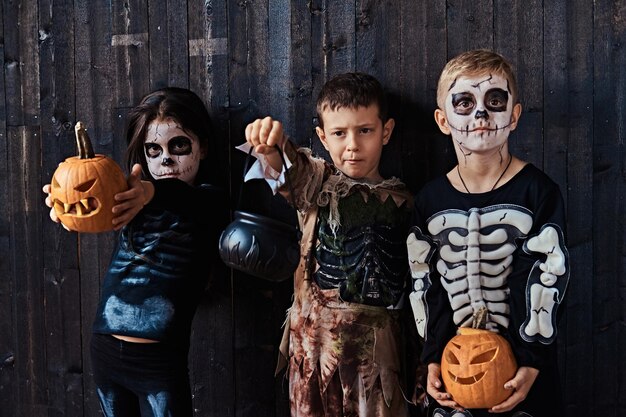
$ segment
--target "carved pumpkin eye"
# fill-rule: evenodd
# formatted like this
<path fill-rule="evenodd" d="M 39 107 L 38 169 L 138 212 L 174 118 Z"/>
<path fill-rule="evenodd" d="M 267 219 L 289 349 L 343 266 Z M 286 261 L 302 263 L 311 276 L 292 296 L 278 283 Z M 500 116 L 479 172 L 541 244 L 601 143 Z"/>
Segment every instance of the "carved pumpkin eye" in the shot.
<path fill-rule="evenodd" d="M 483 352 L 471 359 L 470 364 L 480 364 L 490 362 L 495 356 L 497 352 L 497 348 L 493 348 Z"/>
<path fill-rule="evenodd" d="M 90 190 L 92 188 L 96 181 L 96 179 L 92 179 L 78 185 L 74 187 L 75 190 L 81 192 L 86 192 Z"/>
<path fill-rule="evenodd" d="M 52 187 L 56 188 L 60 188 L 61 187 L 59 183 L 56 178 L 56 176 L 53 176 L 52 181 Z"/>
<path fill-rule="evenodd" d="M 452 350 L 447 350 L 443 352 L 445 353 L 448 363 L 455 365 L 459 365 L 460 363 L 459 359 L 457 358 L 456 354 L 453 353 Z M 458 349 L 461 347 L 453 343 L 456 347 Z"/>

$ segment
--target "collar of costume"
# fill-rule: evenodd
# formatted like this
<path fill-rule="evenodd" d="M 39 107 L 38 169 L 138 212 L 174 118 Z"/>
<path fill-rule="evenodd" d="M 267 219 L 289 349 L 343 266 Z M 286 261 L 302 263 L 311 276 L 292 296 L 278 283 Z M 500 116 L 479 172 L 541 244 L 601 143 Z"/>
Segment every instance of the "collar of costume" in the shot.
<path fill-rule="evenodd" d="M 404 184 L 400 179 L 393 177 L 374 184 L 366 181 L 358 180 L 349 177 L 338 170 L 323 183 L 317 198 L 317 205 L 320 207 L 329 206 L 329 216 L 328 223 L 333 233 L 336 233 L 336 231 L 341 224 L 338 206 L 338 200 L 354 192 L 359 192 L 366 203 L 370 196 L 377 197 L 383 204 L 390 196 L 398 208 L 407 201 L 407 197 L 406 192 L 402 192 L 405 188 Z"/>

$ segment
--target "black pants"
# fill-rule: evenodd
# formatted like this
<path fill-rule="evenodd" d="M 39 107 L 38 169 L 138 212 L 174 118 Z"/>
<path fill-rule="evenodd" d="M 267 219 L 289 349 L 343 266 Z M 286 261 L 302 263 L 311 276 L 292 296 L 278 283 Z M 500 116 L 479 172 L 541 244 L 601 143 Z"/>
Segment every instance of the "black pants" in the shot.
<path fill-rule="evenodd" d="M 103 413 L 107 417 L 189 417 L 193 415 L 186 350 L 181 350 L 164 343 L 134 343 L 122 341 L 109 335 L 93 334 L 91 341 L 91 354 L 95 384 Z"/>

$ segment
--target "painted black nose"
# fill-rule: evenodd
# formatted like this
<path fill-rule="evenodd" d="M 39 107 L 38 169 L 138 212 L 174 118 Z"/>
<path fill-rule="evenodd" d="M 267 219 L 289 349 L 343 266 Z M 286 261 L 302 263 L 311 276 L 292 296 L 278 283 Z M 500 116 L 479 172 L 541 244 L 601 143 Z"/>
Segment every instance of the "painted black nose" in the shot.
<path fill-rule="evenodd" d="M 477 110 L 475 115 L 475 119 L 483 119 L 488 120 L 489 116 L 486 110 Z"/>
<path fill-rule="evenodd" d="M 174 162 L 170 157 L 164 157 L 162 161 L 162 165 L 165 166 L 169 166 L 175 163 Z"/>

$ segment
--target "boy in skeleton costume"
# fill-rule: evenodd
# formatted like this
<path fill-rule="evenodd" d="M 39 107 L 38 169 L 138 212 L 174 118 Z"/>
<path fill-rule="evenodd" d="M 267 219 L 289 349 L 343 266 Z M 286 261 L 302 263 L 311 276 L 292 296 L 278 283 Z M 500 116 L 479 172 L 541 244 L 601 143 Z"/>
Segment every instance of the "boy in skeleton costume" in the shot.
<path fill-rule="evenodd" d="M 462 53 L 446 65 L 439 79 L 435 119 L 441 131 L 452 138 L 458 164 L 447 174 L 428 183 L 416 196 L 414 225 L 406 242 L 414 288 L 410 298 L 419 334 L 425 340 L 421 359 L 428 365 L 427 392 L 438 403 L 431 404 L 430 415 L 446 416 L 448 412 L 438 406 L 455 408 L 451 415 L 488 415 L 487 411 L 512 416 L 554 417 L 562 414 L 555 354 L 557 307 L 562 302 L 569 275 L 568 253 L 564 244 L 564 207 L 559 187 L 536 167 L 510 155 L 507 136 L 516 128 L 521 112 L 514 75 L 509 65 L 500 55 L 484 50 Z M 441 380 L 440 360 L 445 345 L 455 335 L 457 327 L 469 327 L 478 312 L 486 308 L 488 312 L 486 328 L 504 335 L 511 345 L 519 366 L 515 376 L 504 385 L 512 394 L 507 400 L 489 410 L 462 410 L 446 391 Z"/>
<path fill-rule="evenodd" d="M 309 149 L 297 147 L 284 137 L 281 124 L 269 118 L 255 121 L 246 128 L 247 143 L 241 149 L 247 151 L 251 144 L 259 161 L 255 164 L 260 170 L 257 177 L 263 177 L 290 201 L 280 158 L 275 146 L 283 148 L 289 168 L 287 172 L 296 199 L 295 203 L 303 236 L 301 240 L 301 261 L 294 277 L 294 300 L 288 314 L 278 368 L 288 367 L 292 417 L 329 416 L 396 417 L 409 415 L 401 386 L 400 316 L 404 296 L 410 287 L 405 244 L 412 206 L 411 194 L 397 178 L 383 179 L 378 170 L 382 148 L 389 141 L 395 121 L 387 117 L 386 96 L 377 80 L 367 74 L 347 73 L 333 78 L 322 89 L 316 102 L 319 119 L 318 136 L 332 158 L 333 164 L 312 156 Z"/>

